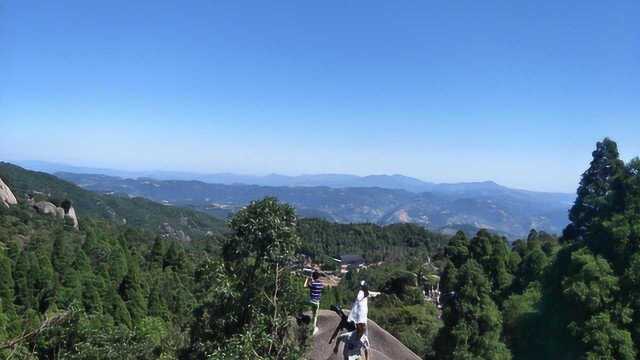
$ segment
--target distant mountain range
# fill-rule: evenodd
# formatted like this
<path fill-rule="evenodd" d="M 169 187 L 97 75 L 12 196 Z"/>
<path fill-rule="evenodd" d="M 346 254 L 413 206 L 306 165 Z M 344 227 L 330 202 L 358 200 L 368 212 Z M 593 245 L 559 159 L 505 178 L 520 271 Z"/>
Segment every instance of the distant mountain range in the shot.
<path fill-rule="evenodd" d="M 433 230 L 452 232 L 458 229 L 464 230 L 486 228 L 513 238 L 525 236 L 531 228 L 559 234 L 568 222 L 567 214 L 575 196 L 571 194 L 537 192 L 507 188 L 492 182 L 483 182 L 448 184 L 436 184 L 398 175 L 388 176 L 383 175 L 362 177 L 342 174 L 290 176 L 273 175 L 262 177 L 227 174 L 199 175 L 199 180 L 161 180 L 164 176 L 188 177 L 187 173 L 157 173 L 153 176 L 129 178 L 98 174 L 68 172 L 56 172 L 56 176 L 76 184 L 85 189 L 115 196 L 142 197 L 168 205 L 187 207 L 206 212 L 222 218 L 226 217 L 251 201 L 267 196 L 274 196 L 295 206 L 301 216 L 322 218 L 341 223 L 369 222 L 384 225 L 394 223 L 416 223 Z M 274 186 L 265 184 L 287 184 Z M 214 184 L 208 181 L 221 181 Z"/>
<path fill-rule="evenodd" d="M 51 173 L 97 174 L 131 179 L 142 178 L 149 178 L 157 180 L 192 180 L 215 184 L 235 185 L 239 184 L 278 187 L 324 187 L 339 188 L 362 187 L 376 187 L 388 189 L 398 189 L 418 193 L 424 192 L 447 193 L 462 195 L 490 194 L 503 191 L 527 193 L 531 196 L 541 195 L 542 198 L 551 197 L 573 201 L 576 194 L 537 192 L 507 188 L 492 181 L 452 183 L 434 183 L 402 175 L 375 175 L 361 176 L 346 174 L 313 174 L 293 176 L 274 174 L 261 176 L 230 173 L 216 173 L 208 174 L 204 173 L 169 171 L 130 171 L 104 168 L 84 167 L 41 161 L 15 161 L 14 163 L 27 169 Z"/>
<path fill-rule="evenodd" d="M 166 171 L 129 171 L 101 168 L 81 167 L 41 161 L 17 161 L 16 164 L 29 169 L 53 174 L 58 172 L 92 174 L 98 174 L 126 178 L 152 178 L 158 180 L 194 180 L 208 183 L 232 185 L 238 184 L 268 186 L 306 187 L 323 186 L 336 188 L 357 187 L 378 187 L 392 189 L 400 189 L 412 192 L 422 192 L 429 191 L 440 185 L 401 175 L 379 175 L 361 176 L 342 174 L 320 174 L 292 176 L 273 174 L 263 176 L 226 173 L 205 174 L 201 173 Z"/>

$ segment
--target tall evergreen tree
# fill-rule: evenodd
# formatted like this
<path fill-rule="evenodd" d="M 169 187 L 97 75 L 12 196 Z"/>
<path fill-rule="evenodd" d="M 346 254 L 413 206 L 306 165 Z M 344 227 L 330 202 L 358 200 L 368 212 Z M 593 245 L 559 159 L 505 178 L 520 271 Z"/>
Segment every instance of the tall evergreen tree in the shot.
<path fill-rule="evenodd" d="M 141 283 L 139 268 L 136 261 L 130 261 L 127 274 L 124 278 L 119 287 L 119 293 L 125 303 L 133 321 L 139 321 L 147 315 L 147 303 Z"/>
<path fill-rule="evenodd" d="M 436 341 L 436 358 L 441 359 L 461 360 L 466 359 L 511 359 L 511 353 L 501 340 L 502 322 L 501 315 L 497 307 L 491 298 L 491 286 L 484 274 L 481 266 L 474 260 L 470 260 L 460 268 L 457 278 L 457 285 L 455 289 L 455 295 L 445 306 L 443 312 L 444 326 L 441 330 Z"/>
<path fill-rule="evenodd" d="M 130 328 L 132 327 L 132 319 L 126 305 L 114 287 L 108 287 L 104 301 L 105 307 L 108 314 L 110 314 L 116 324 L 120 325 L 124 325 Z"/>
<path fill-rule="evenodd" d="M 184 251 L 180 245 L 174 241 L 169 246 L 164 257 L 163 262 L 163 267 L 173 267 L 176 271 L 180 271 L 184 269 L 185 263 L 185 256 Z"/>
<path fill-rule="evenodd" d="M 166 252 L 165 247 L 165 243 L 160 236 L 155 236 L 154 242 L 148 255 L 147 254 L 147 259 L 151 266 L 156 267 L 163 267 L 165 252 Z"/>
<path fill-rule="evenodd" d="M 6 255 L 4 250 L 0 249 L 0 301 L 4 304 L 4 308 L 8 309 L 14 300 L 14 281 L 12 273 L 12 268 L 11 261 L 7 255 Z"/>
<path fill-rule="evenodd" d="M 36 298 L 35 294 L 36 290 L 33 274 L 31 272 L 31 263 L 36 262 L 29 259 L 35 256 L 32 252 L 22 251 L 18 256 L 13 276 L 15 285 L 15 293 L 16 303 L 25 309 L 36 307 Z"/>
<path fill-rule="evenodd" d="M 499 298 L 502 294 L 511 284 L 513 280 L 513 276 L 510 271 L 511 269 L 511 252 L 506 239 L 490 233 L 482 228 L 470 242 L 470 256 L 482 266 L 484 272 L 491 282 L 494 293 L 494 298 Z"/>
<path fill-rule="evenodd" d="M 470 246 L 470 242 L 464 232 L 458 231 L 451 239 L 445 248 L 444 252 L 448 259 L 450 261 L 457 267 L 461 267 L 467 260 L 470 256 L 469 248 Z"/>
<path fill-rule="evenodd" d="M 593 158 L 589 167 L 583 174 L 577 193 L 577 198 L 569 214 L 571 224 L 565 232 L 565 239 L 583 239 L 589 232 L 593 231 L 592 226 L 597 225 L 609 216 L 611 212 L 623 206 L 621 190 L 621 185 L 625 171 L 624 161 L 620 160 L 616 142 L 606 138 L 602 141 L 597 143 L 596 149 L 592 154 Z"/>

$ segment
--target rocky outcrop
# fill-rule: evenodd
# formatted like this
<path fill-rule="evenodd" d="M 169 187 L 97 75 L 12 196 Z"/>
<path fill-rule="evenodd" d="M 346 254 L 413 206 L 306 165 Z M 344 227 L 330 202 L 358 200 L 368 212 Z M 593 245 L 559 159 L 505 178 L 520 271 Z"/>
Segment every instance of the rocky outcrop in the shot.
<path fill-rule="evenodd" d="M 60 218 L 64 218 L 64 209 L 60 208 L 57 207 L 57 206 L 50 202 L 44 201 L 40 201 L 33 204 L 33 207 L 38 213 L 48 215 L 52 215 Z"/>
<path fill-rule="evenodd" d="M 79 224 L 75 210 L 72 206 L 68 209 L 68 210 L 65 215 L 66 218 L 70 219 L 71 222 L 72 220 L 73 227 L 77 229 L 79 226 Z"/>
<path fill-rule="evenodd" d="M 33 208 L 40 214 L 51 215 L 61 219 L 69 219 L 72 223 L 74 228 L 78 229 L 78 221 L 77 216 L 75 210 L 68 201 L 63 202 L 63 207 L 58 207 L 54 204 L 50 202 L 46 201 L 39 201 L 32 204 Z"/>
<path fill-rule="evenodd" d="M 175 239 L 181 242 L 191 242 L 192 238 L 182 230 L 173 228 L 169 223 L 164 223 L 159 226 L 160 232 L 163 238 Z"/>
<path fill-rule="evenodd" d="M 0 203 L 7 207 L 17 204 L 17 200 L 8 186 L 0 179 Z"/>
<path fill-rule="evenodd" d="M 420 358 L 401 342 L 379 326 L 373 321 L 369 320 L 367 325 L 368 337 L 371 343 L 370 359 L 383 360 L 420 360 Z M 307 357 L 310 360 L 337 360 L 343 358 L 333 353 L 334 344 L 329 344 L 328 340 L 341 319 L 334 313 L 328 310 L 320 310 L 318 317 L 318 324 L 319 331 L 313 338 L 310 351 Z"/>

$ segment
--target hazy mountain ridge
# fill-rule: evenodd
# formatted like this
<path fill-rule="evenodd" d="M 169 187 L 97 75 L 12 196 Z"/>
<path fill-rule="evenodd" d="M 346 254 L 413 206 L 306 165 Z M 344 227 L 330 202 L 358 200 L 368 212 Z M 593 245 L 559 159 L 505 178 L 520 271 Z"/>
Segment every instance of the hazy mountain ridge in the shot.
<path fill-rule="evenodd" d="M 267 196 L 274 196 L 295 206 L 302 217 L 319 217 L 342 223 L 369 222 L 384 224 L 409 222 L 416 223 L 435 230 L 469 225 L 478 228 L 488 228 L 508 235 L 513 238 L 524 235 L 532 228 L 558 234 L 568 221 L 567 211 L 574 196 L 566 194 L 542 193 L 510 189 L 491 182 L 478 183 L 433 185 L 430 192 L 415 193 L 406 190 L 375 187 L 277 186 L 211 184 L 202 181 L 158 180 L 148 178 L 128 179 L 102 175 L 89 174 L 57 173 L 59 177 L 75 183 L 86 189 L 98 192 L 142 197 L 172 205 L 190 207 L 223 217 L 237 210 L 251 201 Z"/>
<path fill-rule="evenodd" d="M 561 201 L 573 202 L 575 194 L 544 192 L 539 192 L 509 188 L 489 181 L 450 183 L 437 183 L 425 181 L 416 178 L 398 174 L 390 175 L 375 175 L 361 176 L 346 174 L 331 173 L 325 174 L 307 174 L 295 176 L 272 174 L 261 176 L 230 173 L 215 173 L 211 174 L 190 172 L 170 171 L 135 171 L 75 166 L 49 162 L 37 161 L 15 161 L 14 163 L 30 170 L 41 171 L 53 174 L 58 173 L 90 174 L 103 175 L 132 179 L 141 178 L 149 178 L 157 180 L 169 180 L 198 181 L 215 184 L 235 185 L 239 184 L 280 187 L 322 187 L 341 188 L 364 187 L 377 187 L 389 189 L 399 189 L 417 193 L 425 192 L 446 193 L 464 195 L 494 194 L 499 193 L 519 194 L 525 197 L 535 198 L 541 195 L 545 200 L 554 197 Z"/>

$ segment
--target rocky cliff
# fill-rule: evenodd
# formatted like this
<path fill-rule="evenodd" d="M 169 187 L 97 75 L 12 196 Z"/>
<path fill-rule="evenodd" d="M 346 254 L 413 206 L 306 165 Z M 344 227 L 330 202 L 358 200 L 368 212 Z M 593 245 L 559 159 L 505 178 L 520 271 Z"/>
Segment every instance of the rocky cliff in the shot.
<path fill-rule="evenodd" d="M 73 225 L 73 227 L 77 229 L 79 225 L 77 216 L 75 210 L 68 201 L 63 202 L 63 206 L 59 207 L 52 203 L 47 201 L 40 201 L 36 202 L 31 202 L 32 207 L 40 214 L 51 215 L 57 217 L 61 219 L 69 219 Z"/>
<path fill-rule="evenodd" d="M 0 179 L 0 203 L 7 207 L 17 204 L 17 200 L 15 196 L 13 194 L 10 188 Z"/>

